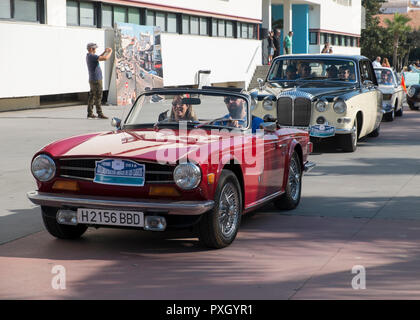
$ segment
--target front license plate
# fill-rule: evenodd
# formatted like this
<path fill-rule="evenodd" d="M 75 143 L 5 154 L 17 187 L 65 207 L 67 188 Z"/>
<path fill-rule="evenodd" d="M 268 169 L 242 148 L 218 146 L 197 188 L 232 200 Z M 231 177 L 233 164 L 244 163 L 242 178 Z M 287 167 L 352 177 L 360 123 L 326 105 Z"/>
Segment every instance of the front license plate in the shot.
<path fill-rule="evenodd" d="M 327 125 L 315 125 L 310 127 L 310 136 L 317 137 L 330 137 L 335 135 L 335 127 Z"/>
<path fill-rule="evenodd" d="M 109 225 L 118 226 L 123 226 L 144 227 L 144 212 L 120 211 L 97 209 L 93 209 L 79 208 L 77 211 L 77 217 L 78 223 L 85 224 Z"/>

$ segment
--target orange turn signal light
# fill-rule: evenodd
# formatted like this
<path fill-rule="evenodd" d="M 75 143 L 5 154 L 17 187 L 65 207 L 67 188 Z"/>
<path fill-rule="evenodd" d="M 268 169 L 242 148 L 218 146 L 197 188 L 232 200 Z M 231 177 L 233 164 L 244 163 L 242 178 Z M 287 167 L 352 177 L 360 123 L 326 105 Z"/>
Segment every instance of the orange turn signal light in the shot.
<path fill-rule="evenodd" d="M 57 190 L 75 191 L 79 191 L 80 189 L 78 184 L 77 181 L 71 181 L 61 180 L 57 180 L 53 185 L 52 189 Z"/>
<path fill-rule="evenodd" d="M 151 186 L 149 190 L 149 195 L 152 196 L 180 196 L 180 194 L 178 190 L 174 187 L 164 186 Z"/>
<path fill-rule="evenodd" d="M 215 178 L 215 174 L 213 173 L 211 173 L 207 175 L 207 178 L 208 184 L 214 184 Z"/>

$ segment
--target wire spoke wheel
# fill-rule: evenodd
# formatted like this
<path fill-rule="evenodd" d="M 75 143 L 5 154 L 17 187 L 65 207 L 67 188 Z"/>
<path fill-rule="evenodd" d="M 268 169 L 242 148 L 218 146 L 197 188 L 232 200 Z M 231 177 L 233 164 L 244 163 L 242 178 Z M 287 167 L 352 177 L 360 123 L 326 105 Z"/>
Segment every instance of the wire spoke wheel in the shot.
<path fill-rule="evenodd" d="M 292 158 L 290 164 L 288 181 L 291 195 L 292 198 L 295 202 L 298 198 L 300 193 L 301 182 L 300 184 L 301 177 L 301 173 L 299 169 L 298 164 L 295 158 Z"/>
<path fill-rule="evenodd" d="M 220 198 L 219 202 L 218 219 L 219 226 L 220 230 L 224 237 L 228 238 L 236 231 L 237 221 L 240 212 L 239 207 L 239 196 L 237 190 L 231 182 L 227 182 L 222 189 Z"/>

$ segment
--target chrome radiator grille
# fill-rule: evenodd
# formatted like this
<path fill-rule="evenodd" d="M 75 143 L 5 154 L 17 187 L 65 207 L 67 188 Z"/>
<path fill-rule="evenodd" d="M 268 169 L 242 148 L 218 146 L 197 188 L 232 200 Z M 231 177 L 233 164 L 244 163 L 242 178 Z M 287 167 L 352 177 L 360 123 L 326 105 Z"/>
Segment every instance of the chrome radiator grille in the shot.
<path fill-rule="evenodd" d="M 297 126 L 304 127 L 309 126 L 310 122 L 311 112 L 311 100 L 307 98 L 302 97 L 298 97 L 294 98 L 285 96 L 279 96 L 277 103 L 277 107 L 278 121 L 280 125 L 289 126 Z"/>
<path fill-rule="evenodd" d="M 84 180 L 93 181 L 95 172 L 96 161 L 100 161 L 104 159 L 96 158 L 80 158 L 76 159 L 58 159 L 59 167 L 59 176 L 61 177 Z M 146 183 L 174 183 L 173 176 L 174 166 L 166 165 L 162 165 L 157 163 L 137 162 L 145 165 L 146 179 Z"/>

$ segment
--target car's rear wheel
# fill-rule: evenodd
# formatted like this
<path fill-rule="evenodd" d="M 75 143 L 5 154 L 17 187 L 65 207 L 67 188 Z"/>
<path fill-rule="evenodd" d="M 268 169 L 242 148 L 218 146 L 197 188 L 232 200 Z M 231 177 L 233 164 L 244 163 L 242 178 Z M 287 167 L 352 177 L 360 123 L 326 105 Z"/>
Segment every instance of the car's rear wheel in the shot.
<path fill-rule="evenodd" d="M 233 242 L 237 234 L 241 220 L 242 210 L 242 196 L 239 181 L 233 172 L 229 170 L 223 170 L 218 183 L 215 194 L 215 205 L 213 209 L 205 213 L 201 218 L 199 224 L 199 239 L 205 246 L 213 248 L 222 248 L 227 246 Z"/>
<path fill-rule="evenodd" d="M 75 226 L 58 224 L 56 216 L 59 208 L 47 207 L 41 207 L 42 212 L 42 216 L 44 224 L 48 232 L 53 236 L 60 239 L 76 239 L 82 236 L 87 229 L 87 226 L 83 225 L 77 225 Z"/>
<path fill-rule="evenodd" d="M 348 152 L 353 152 L 357 149 L 357 145 L 358 135 L 357 120 L 355 120 L 352 128 L 352 132 L 350 134 L 346 134 L 338 135 L 339 144 L 343 151 Z"/>
<path fill-rule="evenodd" d="M 279 209 L 284 210 L 290 210 L 294 209 L 298 206 L 301 197 L 302 169 L 301 163 L 298 154 L 294 151 L 290 160 L 289 165 L 289 169 L 288 178 L 285 190 L 285 193 L 273 202 L 275 206 Z"/>
<path fill-rule="evenodd" d="M 417 107 L 413 104 L 415 103 L 412 103 L 408 102 L 409 108 L 412 110 L 419 110 L 419 107 Z"/>

